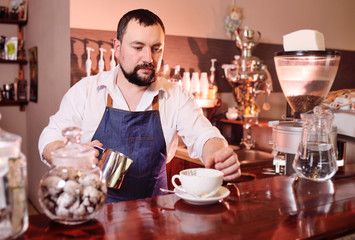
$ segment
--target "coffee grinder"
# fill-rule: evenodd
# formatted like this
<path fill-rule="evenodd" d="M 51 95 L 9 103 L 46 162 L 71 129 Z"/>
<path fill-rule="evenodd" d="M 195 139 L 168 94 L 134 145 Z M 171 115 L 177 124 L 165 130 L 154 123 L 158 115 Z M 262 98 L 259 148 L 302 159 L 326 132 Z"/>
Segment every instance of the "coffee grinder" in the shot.
<path fill-rule="evenodd" d="M 314 107 L 320 105 L 328 93 L 334 81 L 338 68 L 340 60 L 340 53 L 337 51 L 328 51 L 293 51 L 279 52 L 275 53 L 274 60 L 278 78 L 283 92 L 289 105 L 293 111 L 293 120 L 279 122 L 271 124 L 273 132 L 272 135 L 273 143 L 275 172 L 290 175 L 294 172 L 292 165 L 300 140 L 302 129 L 302 123 L 300 117 L 301 113 L 308 113 L 312 111 Z M 334 146 L 336 150 L 336 139 L 337 131 L 336 127 L 332 127 L 331 134 Z"/>

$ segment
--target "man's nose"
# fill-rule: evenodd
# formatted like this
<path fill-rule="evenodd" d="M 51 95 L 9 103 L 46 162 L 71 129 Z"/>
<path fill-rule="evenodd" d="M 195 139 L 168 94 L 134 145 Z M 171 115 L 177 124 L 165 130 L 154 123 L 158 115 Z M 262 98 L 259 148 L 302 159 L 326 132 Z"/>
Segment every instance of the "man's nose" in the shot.
<path fill-rule="evenodd" d="M 152 56 L 152 52 L 148 47 L 143 53 L 143 59 L 141 59 L 145 62 L 150 63 L 153 61 Z"/>

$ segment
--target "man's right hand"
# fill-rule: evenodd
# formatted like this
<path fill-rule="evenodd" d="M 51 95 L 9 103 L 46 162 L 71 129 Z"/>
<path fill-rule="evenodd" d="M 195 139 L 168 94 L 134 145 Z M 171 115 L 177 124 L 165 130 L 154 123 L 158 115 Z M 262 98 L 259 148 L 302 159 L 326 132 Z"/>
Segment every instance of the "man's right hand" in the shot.
<path fill-rule="evenodd" d="M 43 157 L 51 166 L 52 164 L 52 157 L 51 153 L 54 152 L 52 151 L 60 147 L 64 146 L 64 142 L 62 141 L 55 141 L 46 145 L 43 152 Z"/>
<path fill-rule="evenodd" d="M 100 153 L 99 152 L 98 150 L 93 147 L 96 146 L 97 146 L 101 148 L 103 147 L 103 144 L 98 140 L 94 140 L 94 141 L 87 143 L 84 144 L 84 145 L 94 148 L 95 152 L 95 160 L 94 164 L 96 164 L 97 166 L 98 161 L 98 157 Z"/>

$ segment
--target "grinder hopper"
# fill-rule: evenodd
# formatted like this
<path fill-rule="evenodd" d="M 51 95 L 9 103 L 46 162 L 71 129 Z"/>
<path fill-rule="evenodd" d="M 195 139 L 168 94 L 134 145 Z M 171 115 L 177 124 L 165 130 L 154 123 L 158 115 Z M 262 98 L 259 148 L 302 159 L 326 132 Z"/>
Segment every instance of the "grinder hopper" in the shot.
<path fill-rule="evenodd" d="M 282 90 L 288 103 L 294 112 L 294 117 L 299 118 L 300 113 L 308 112 L 318 105 L 321 104 L 331 88 L 337 72 L 340 60 L 340 53 L 336 51 L 293 51 L 289 52 L 277 52 L 274 57 L 277 74 Z"/>

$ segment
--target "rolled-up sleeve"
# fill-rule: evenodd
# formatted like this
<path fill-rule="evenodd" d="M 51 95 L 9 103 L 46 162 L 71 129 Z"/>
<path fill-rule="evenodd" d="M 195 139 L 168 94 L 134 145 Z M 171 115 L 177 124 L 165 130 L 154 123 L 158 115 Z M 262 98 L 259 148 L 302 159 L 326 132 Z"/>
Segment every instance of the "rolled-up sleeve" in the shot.
<path fill-rule="evenodd" d="M 44 129 L 41 134 L 39 139 L 38 146 L 39 152 L 43 162 L 43 152 L 46 145 L 54 141 L 63 141 L 64 139 L 62 132 L 63 129 L 74 126 L 81 127 L 82 121 L 82 114 L 84 106 L 83 102 L 85 97 L 81 88 L 78 83 L 78 86 L 75 86 L 68 91 L 64 96 L 61 102 L 59 110 L 55 114 L 49 118 L 49 124 Z"/>
<path fill-rule="evenodd" d="M 182 139 L 186 145 L 188 149 L 189 155 L 192 158 L 198 158 L 202 160 L 202 154 L 204 145 L 209 139 L 214 138 L 218 138 L 225 139 L 218 129 L 212 125 L 210 121 L 205 117 L 201 108 L 197 104 L 193 96 L 185 91 L 182 91 L 182 95 L 180 98 L 181 101 L 179 105 L 179 109 L 177 119 L 177 130 Z"/>

